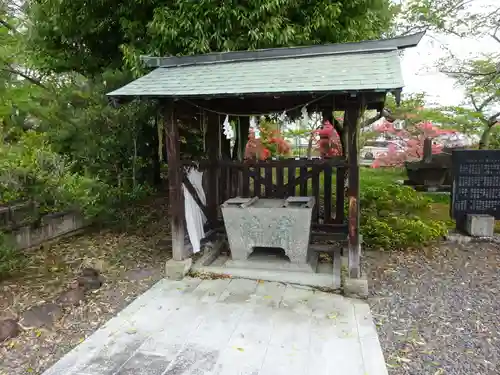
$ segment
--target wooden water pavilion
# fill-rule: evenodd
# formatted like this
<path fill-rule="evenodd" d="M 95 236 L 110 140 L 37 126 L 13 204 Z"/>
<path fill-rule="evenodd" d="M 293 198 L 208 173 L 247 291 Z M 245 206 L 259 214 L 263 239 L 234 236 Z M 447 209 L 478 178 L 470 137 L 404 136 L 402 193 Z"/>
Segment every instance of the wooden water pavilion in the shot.
<path fill-rule="evenodd" d="M 345 242 L 348 253 L 350 278 L 359 278 L 361 273 L 360 257 L 361 249 L 359 226 L 360 221 L 358 144 L 360 115 L 367 109 L 382 112 L 387 94 L 392 93 L 399 100 L 403 84 L 399 58 L 401 50 L 418 45 L 423 33 L 398 38 L 352 43 L 218 53 L 178 57 L 147 57 L 142 59 L 149 68 L 154 68 L 150 73 L 107 95 L 117 101 L 136 98 L 148 98 L 160 100 L 162 104 L 168 164 L 168 176 L 173 260 L 182 260 L 191 256 L 189 248 L 185 246 L 185 234 L 183 182 L 208 218 L 208 231 L 223 230 L 219 207 L 226 199 L 239 196 L 244 197 L 255 196 L 273 198 L 283 198 L 289 196 L 315 196 L 317 204 L 313 214 L 312 238 Z M 249 132 L 249 116 L 298 111 L 305 106 L 320 113 L 334 124 L 333 111 L 344 112 L 343 128 L 346 136 L 344 156 L 320 159 L 244 160 L 244 148 Z M 185 167 L 193 164 L 193 160 L 182 160 L 180 152 L 179 125 L 185 118 L 202 118 L 204 122 L 206 159 L 196 162 L 206 175 L 205 191 L 207 203 L 203 205 L 185 175 Z M 237 130 L 235 152 L 231 155 L 229 144 L 221 130 L 225 114 L 237 119 L 241 125 Z M 341 251 L 325 247 L 326 252 Z M 334 173 L 337 177 L 334 189 L 333 184 Z M 347 190 L 345 185 L 347 173 Z"/>

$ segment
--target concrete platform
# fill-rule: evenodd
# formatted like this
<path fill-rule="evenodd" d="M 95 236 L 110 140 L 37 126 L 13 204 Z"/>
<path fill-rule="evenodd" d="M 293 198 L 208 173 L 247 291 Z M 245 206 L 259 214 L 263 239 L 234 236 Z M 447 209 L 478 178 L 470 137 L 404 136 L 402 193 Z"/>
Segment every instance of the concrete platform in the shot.
<path fill-rule="evenodd" d="M 388 375 L 369 307 L 365 302 L 336 295 L 278 283 L 235 279 L 205 280 L 186 278 L 180 281 L 166 280 L 160 281 L 47 371 L 43 375 L 182 375 L 235 375 L 239 374 L 254 375 L 327 375 L 331 374 L 354 375 Z"/>
<path fill-rule="evenodd" d="M 301 266 L 280 258 L 273 255 L 262 255 L 251 257 L 245 261 L 235 261 L 220 251 L 225 245 L 222 243 L 207 251 L 193 266 L 192 270 L 201 274 L 216 275 L 224 275 L 238 278 L 288 283 L 298 285 L 329 289 L 330 290 L 340 290 L 341 286 L 341 263 L 340 252 L 334 254 L 332 263 L 319 263 L 317 254 L 313 254 L 312 258 L 306 266 Z"/>

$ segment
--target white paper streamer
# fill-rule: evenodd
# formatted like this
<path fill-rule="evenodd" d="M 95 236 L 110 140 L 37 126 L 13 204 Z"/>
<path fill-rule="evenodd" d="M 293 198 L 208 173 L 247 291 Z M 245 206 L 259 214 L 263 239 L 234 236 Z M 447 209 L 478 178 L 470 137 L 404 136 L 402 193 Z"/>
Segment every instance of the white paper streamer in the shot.
<path fill-rule="evenodd" d="M 228 116 L 226 116 L 226 117 L 223 124 L 224 133 L 226 137 L 226 139 L 234 139 L 235 136 L 234 131 L 232 128 L 231 124 L 230 124 Z"/>
<path fill-rule="evenodd" d="M 257 122 L 255 116 L 252 116 L 251 115 L 249 125 L 250 123 L 250 128 L 252 129 L 254 133 L 255 139 L 259 139 L 260 137 L 260 131 L 258 128 Z"/>

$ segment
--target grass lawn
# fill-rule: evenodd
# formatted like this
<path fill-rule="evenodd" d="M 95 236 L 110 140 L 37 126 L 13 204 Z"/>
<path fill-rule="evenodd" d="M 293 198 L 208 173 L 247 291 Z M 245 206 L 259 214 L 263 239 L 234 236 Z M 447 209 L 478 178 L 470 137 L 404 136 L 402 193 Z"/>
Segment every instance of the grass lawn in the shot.
<path fill-rule="evenodd" d="M 360 172 L 361 189 L 368 184 L 383 183 L 392 184 L 396 181 L 406 179 L 406 174 L 404 169 L 388 168 L 362 168 Z M 451 229 L 456 225 L 450 216 L 450 201 L 451 197 L 450 194 L 422 192 L 418 193 L 427 196 L 431 201 L 431 209 L 429 218 L 432 219 L 447 222 Z M 496 220 L 495 232 L 500 233 L 500 221 Z"/>

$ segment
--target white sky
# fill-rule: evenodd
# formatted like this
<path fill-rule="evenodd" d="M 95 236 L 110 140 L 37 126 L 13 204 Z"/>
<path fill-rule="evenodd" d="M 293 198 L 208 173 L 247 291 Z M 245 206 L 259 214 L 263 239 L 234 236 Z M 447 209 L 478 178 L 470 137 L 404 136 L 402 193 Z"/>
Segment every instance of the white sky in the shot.
<path fill-rule="evenodd" d="M 425 92 L 428 96 L 428 100 L 429 104 L 446 105 L 459 105 L 464 101 L 463 91 L 455 85 L 455 81 L 438 71 L 436 64 L 439 59 L 448 56 L 447 48 L 456 56 L 460 58 L 466 58 L 472 56 L 479 56 L 485 53 L 499 51 L 500 47 L 499 43 L 488 37 L 479 40 L 471 39 L 463 39 L 453 36 L 434 34 L 426 34 L 420 43 L 417 47 L 405 50 L 402 60 L 402 67 L 405 84 L 404 93 L 414 93 Z M 474 7 L 495 4 L 498 0 L 474 0 Z"/>
<path fill-rule="evenodd" d="M 446 46 L 456 55 L 462 57 L 466 57 L 469 55 L 477 56 L 487 52 L 493 52 L 494 47 L 498 51 L 499 44 L 492 39 L 486 38 L 480 41 L 469 39 L 459 39 L 459 37 L 426 35 L 417 47 L 405 50 L 402 60 L 402 68 L 405 85 L 403 93 L 414 93 L 425 92 L 428 96 L 429 104 L 448 105 L 459 105 L 464 101 L 463 91 L 455 84 L 455 80 L 438 71 L 436 64 L 439 59 L 447 56 L 447 52 L 441 47 L 440 43 Z"/>

